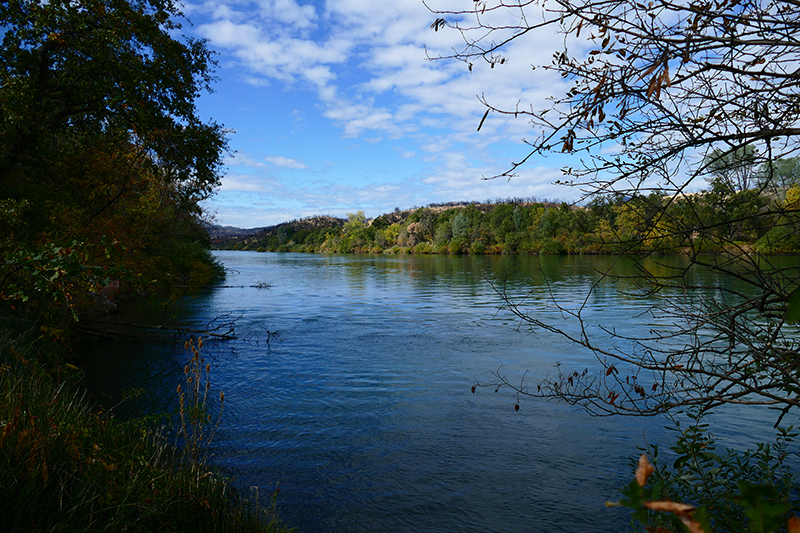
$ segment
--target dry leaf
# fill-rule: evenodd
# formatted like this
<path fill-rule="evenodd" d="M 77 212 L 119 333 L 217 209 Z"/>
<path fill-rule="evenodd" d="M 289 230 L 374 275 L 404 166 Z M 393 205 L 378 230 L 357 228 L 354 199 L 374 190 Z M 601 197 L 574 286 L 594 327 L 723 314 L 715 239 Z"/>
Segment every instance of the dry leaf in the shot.
<path fill-rule="evenodd" d="M 651 465 L 646 455 L 642 454 L 639 460 L 638 467 L 636 473 L 636 480 L 640 487 L 644 487 L 650 475 L 654 472 L 655 468 Z"/>
<path fill-rule="evenodd" d="M 692 512 L 696 509 L 692 505 L 663 500 L 665 501 L 648 501 L 643 503 L 642 505 L 647 508 L 656 511 L 669 512 L 678 515 L 687 514 Z"/>
<path fill-rule="evenodd" d="M 788 521 L 788 525 L 787 527 L 788 533 L 800 533 L 800 519 L 796 516 L 792 516 Z"/>
<path fill-rule="evenodd" d="M 706 533 L 698 522 L 694 520 L 692 514 L 691 513 L 687 514 L 678 514 L 678 516 L 681 521 L 687 528 L 691 533 Z"/>

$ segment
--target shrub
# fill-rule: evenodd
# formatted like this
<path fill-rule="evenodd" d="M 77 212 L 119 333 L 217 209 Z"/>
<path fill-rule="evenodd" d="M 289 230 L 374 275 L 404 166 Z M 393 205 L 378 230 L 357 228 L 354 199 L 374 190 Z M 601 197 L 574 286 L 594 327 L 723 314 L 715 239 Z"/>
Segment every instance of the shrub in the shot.
<path fill-rule="evenodd" d="M 486 248 L 484 244 L 480 241 L 474 241 L 470 248 L 470 253 L 475 254 L 482 254 L 485 252 Z"/>
<path fill-rule="evenodd" d="M 621 504 L 635 509 L 634 519 L 651 531 L 682 531 L 688 520 L 707 533 L 750 531 L 766 532 L 784 529 L 792 514 L 800 511 L 797 490 L 797 477 L 791 473 L 789 465 L 792 455 L 796 459 L 793 442 L 797 434 L 792 427 L 778 430 L 775 443 L 757 445 L 757 449 L 740 452 L 728 449 L 717 452 L 716 440 L 699 414 L 689 413 L 690 423 L 684 428 L 675 420 L 676 442 L 669 448 L 677 457 L 669 463 L 662 457 L 657 446 L 650 446 L 644 451 L 652 457 L 654 466 L 645 465 L 642 458 L 638 459 L 639 471 L 637 478 L 622 492 L 625 496 Z M 647 480 L 651 481 L 650 487 L 644 487 Z M 669 510 L 667 514 L 655 510 Z"/>

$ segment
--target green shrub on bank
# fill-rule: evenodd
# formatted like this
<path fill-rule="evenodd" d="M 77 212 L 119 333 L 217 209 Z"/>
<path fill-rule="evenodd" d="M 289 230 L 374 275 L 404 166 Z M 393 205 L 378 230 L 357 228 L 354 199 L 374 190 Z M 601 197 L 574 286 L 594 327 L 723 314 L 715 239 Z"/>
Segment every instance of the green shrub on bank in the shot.
<path fill-rule="evenodd" d="M 798 476 L 791 471 L 791 465 L 798 457 L 794 444 L 797 433 L 793 428 L 778 429 L 775 442 L 758 445 L 755 449 L 740 451 L 718 448 L 716 440 L 700 414 L 689 413 L 690 423 L 684 427 L 674 420 L 675 441 L 669 448 L 668 460 L 655 444 L 648 447 L 645 455 L 631 462 L 637 467 L 636 478 L 622 491 L 624 498 L 619 504 L 634 510 L 634 521 L 648 531 L 703 531 L 707 533 L 787 531 L 794 532 L 800 525 L 800 501 L 798 497 Z M 647 455 L 654 460 L 652 466 L 647 459 Z"/>

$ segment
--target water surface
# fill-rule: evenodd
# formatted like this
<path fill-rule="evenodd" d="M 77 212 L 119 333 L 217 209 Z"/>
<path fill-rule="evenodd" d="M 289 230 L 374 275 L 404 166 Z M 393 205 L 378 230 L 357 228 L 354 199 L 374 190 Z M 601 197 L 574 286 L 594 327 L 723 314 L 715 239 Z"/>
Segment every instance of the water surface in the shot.
<path fill-rule="evenodd" d="M 507 288 L 512 294 L 527 295 L 529 311 L 554 322 L 561 320 L 558 310 L 546 303 L 550 292 L 556 290 L 566 304 L 580 305 L 598 273 L 612 267 L 612 257 L 519 257 L 263 254 L 251 252 L 217 252 L 230 273 L 223 285 L 186 302 L 179 311 L 182 321 L 203 325 L 220 315 L 235 315 L 237 340 L 207 343 L 203 353 L 212 366 L 213 390 L 226 392 L 225 412 L 213 446 L 214 463 L 226 470 L 243 490 L 256 485 L 266 494 L 280 482 L 278 508 L 281 519 L 303 532 L 623 531 L 629 519 L 624 510 L 605 508 L 605 501 L 619 499 L 617 489 L 632 478 L 629 460 L 645 442 L 668 441 L 663 419 L 593 418 L 569 406 L 522 398 L 519 413 L 513 408 L 518 398 L 508 389 L 470 388 L 477 382 L 489 382 L 495 369 L 533 386 L 560 363 L 579 369 L 597 367 L 595 359 L 557 336 L 528 332 L 511 313 L 497 310 L 502 303 L 487 280 L 508 277 Z M 174 343 L 94 343 L 85 349 L 88 385 L 95 392 L 118 396 L 123 389 L 144 388 L 146 393 L 120 407 L 150 412 L 173 410 L 186 356 Z M 634 333 L 648 324 L 636 318 L 651 302 L 618 292 L 620 282 L 608 283 L 589 301 L 588 319 Z M 734 444 L 746 445 L 769 433 L 756 415 L 734 414 L 726 417 L 720 434 Z"/>

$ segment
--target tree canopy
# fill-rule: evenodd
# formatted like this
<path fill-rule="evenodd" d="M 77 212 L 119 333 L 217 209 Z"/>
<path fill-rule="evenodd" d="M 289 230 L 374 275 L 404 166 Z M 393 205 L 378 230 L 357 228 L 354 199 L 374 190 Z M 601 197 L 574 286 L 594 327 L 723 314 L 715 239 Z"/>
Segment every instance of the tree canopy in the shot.
<path fill-rule="evenodd" d="M 123 278 L 140 291 L 173 284 L 211 266 L 197 218 L 201 211 L 198 203 L 212 194 L 219 181 L 222 154 L 226 146 L 222 126 L 199 119 L 194 101 L 212 80 L 212 54 L 203 41 L 179 36 L 181 13 L 173 0 L 55 0 L 48 2 L 13 0 L 0 4 L 0 226 L 0 251 L 5 259 L 0 276 L 0 289 L 4 300 L 40 309 L 66 306 L 72 310 L 110 280 Z"/>

